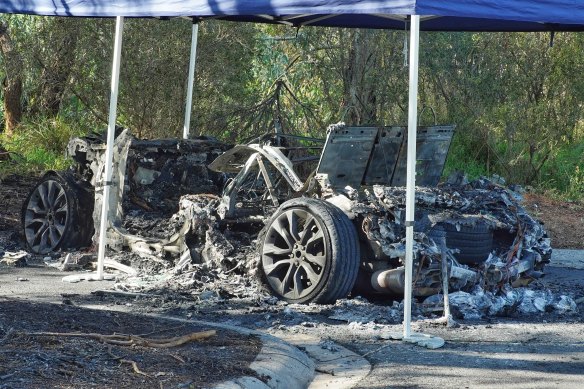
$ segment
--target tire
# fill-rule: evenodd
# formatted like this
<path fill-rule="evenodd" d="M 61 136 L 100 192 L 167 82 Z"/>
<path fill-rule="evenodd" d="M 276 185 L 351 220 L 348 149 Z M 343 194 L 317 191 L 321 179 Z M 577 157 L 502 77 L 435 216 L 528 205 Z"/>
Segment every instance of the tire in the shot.
<path fill-rule="evenodd" d="M 280 299 L 294 303 L 332 303 L 347 296 L 354 286 L 359 266 L 359 244 L 356 230 L 349 218 L 337 207 L 321 200 L 306 198 L 291 199 L 281 205 L 267 223 L 259 238 L 260 264 L 262 279 L 272 293 Z"/>
<path fill-rule="evenodd" d="M 493 231 L 487 224 L 478 222 L 476 224 L 468 226 L 462 225 L 458 231 L 455 225 L 448 224 L 444 224 L 443 228 L 446 233 L 446 244 L 448 248 L 461 250 L 453 256 L 462 264 L 474 265 L 482 263 L 486 261 L 493 248 Z"/>
<path fill-rule="evenodd" d="M 93 190 L 75 181 L 71 173 L 66 172 L 62 174 L 49 173 L 44 176 L 31 191 L 24 202 L 21 217 L 23 231 L 26 244 L 29 250 L 37 254 L 46 254 L 61 249 L 69 249 L 90 246 L 93 233 Z"/>

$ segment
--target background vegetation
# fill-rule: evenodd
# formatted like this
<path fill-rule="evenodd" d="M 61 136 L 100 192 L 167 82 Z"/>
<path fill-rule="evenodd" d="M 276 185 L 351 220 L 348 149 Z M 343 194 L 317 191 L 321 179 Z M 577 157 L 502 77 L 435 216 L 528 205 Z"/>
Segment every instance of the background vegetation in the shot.
<path fill-rule="evenodd" d="M 421 33 L 419 104 L 434 107 L 439 124 L 456 124 L 457 129 L 445 173 L 460 169 L 472 176 L 499 174 L 509 182 L 530 185 L 573 200 L 584 197 L 584 133 L 582 108 L 584 100 L 584 35 L 577 33 L 556 33 L 552 40 L 548 33 Z M 407 114 L 406 32 L 389 31 L 310 28 L 292 29 L 274 26 L 205 21 L 200 26 L 192 125 L 195 134 L 213 135 L 232 143 L 281 127 L 287 132 L 323 136 L 328 123 L 405 125 Z M 68 137 L 106 128 L 114 25 L 112 20 L 1 16 L 0 21 L 0 77 L 3 81 L 0 144 L 11 157 L 0 162 L 0 177 L 8 172 L 63 167 L 66 163 L 61 156 Z M 178 137 L 182 132 L 191 23 L 183 20 L 127 20 L 125 30 L 119 104 L 119 124 L 129 128 L 139 137 Z M 427 124 L 434 120 L 426 114 L 421 120 Z"/>

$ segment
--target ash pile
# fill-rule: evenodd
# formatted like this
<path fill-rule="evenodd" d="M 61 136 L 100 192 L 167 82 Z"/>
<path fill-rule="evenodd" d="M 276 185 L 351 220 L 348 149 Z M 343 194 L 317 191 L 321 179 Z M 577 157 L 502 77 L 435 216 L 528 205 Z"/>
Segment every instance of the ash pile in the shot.
<path fill-rule="evenodd" d="M 544 276 L 543 267 L 550 262 L 552 248 L 542 223 L 531 217 L 521 205 L 521 187 L 514 191 L 486 178 L 469 182 L 461 175 L 454 175 L 446 183 L 438 187 L 417 187 L 414 243 L 413 293 L 421 303 L 417 307 L 420 315 L 431 315 L 442 310 L 444 288 L 440 284 L 445 273 L 441 266 L 442 261 L 447 262 L 448 292 L 453 312 L 458 318 L 475 319 L 491 316 L 503 316 L 553 311 L 559 313 L 575 312 L 577 308 L 573 299 L 568 295 L 555 296 L 536 281 Z M 395 262 L 395 269 L 378 276 L 398 278 L 397 288 L 403 288 L 403 259 L 405 255 L 405 188 L 374 186 L 371 191 L 365 191 L 365 196 L 353 196 L 353 211 L 362 219 L 362 229 L 378 258 Z M 374 267 L 369 273 L 377 274 Z"/>
<path fill-rule="evenodd" d="M 551 311 L 562 314 L 576 311 L 576 305 L 570 296 L 553 294 L 536 281 L 543 276 L 544 264 L 549 263 L 552 248 L 542 224 L 530 216 L 520 204 L 521 194 L 483 178 L 472 182 L 447 183 L 437 188 L 417 187 L 416 192 L 416 216 L 414 254 L 414 296 L 418 299 L 413 311 L 420 319 L 437 315 L 443 307 L 442 261 L 447 263 L 448 292 L 453 313 L 457 318 L 474 319 L 496 315 L 530 314 Z M 375 290 L 358 281 L 352 296 L 364 295 L 375 300 L 373 304 L 364 299 L 342 300 L 333 305 L 316 305 L 302 306 L 278 301 L 262 286 L 256 240 L 263 224 L 228 224 L 218 216 L 220 198 L 211 194 L 184 195 L 179 202 L 179 211 L 163 224 L 177 234 L 188 224 L 185 241 L 188 248 L 181 256 L 167 257 L 156 255 L 117 253 L 112 258 L 131 266 L 138 271 L 116 282 L 116 289 L 130 292 L 175 293 L 207 301 L 245 299 L 286 312 L 329 313 L 331 319 L 353 322 L 400 323 L 403 310 L 399 287 L 392 297 L 377 295 Z M 379 259 L 380 269 L 392 264 L 392 277 L 402 280 L 405 251 L 405 188 L 375 186 L 362 194 L 348 189 L 346 195 L 350 198 L 355 225 L 360 227 L 371 252 Z M 370 268 L 360 268 L 360 278 L 369 279 L 382 271 L 376 269 L 374 261 Z M 147 226 L 141 233 L 147 235 L 151 232 Z"/>
<path fill-rule="evenodd" d="M 110 258 L 132 268 L 136 272 L 117 280 L 115 289 L 123 291 L 159 293 L 176 293 L 211 300 L 252 297 L 271 298 L 266 293 L 262 293 L 257 271 L 257 255 L 254 242 L 260 227 L 247 225 L 243 228 L 222 225 L 216 211 L 220 203 L 219 197 L 212 194 L 184 195 L 179 202 L 179 211 L 168 219 L 157 223 L 158 228 L 163 225 L 165 234 L 183 235 L 186 247 L 181 255 L 151 255 L 137 250 L 111 253 Z M 125 220 L 131 222 L 134 230 L 143 235 L 151 234 L 150 223 L 136 223 L 136 220 L 157 220 L 151 216 L 142 219 L 138 211 L 133 216 Z"/>

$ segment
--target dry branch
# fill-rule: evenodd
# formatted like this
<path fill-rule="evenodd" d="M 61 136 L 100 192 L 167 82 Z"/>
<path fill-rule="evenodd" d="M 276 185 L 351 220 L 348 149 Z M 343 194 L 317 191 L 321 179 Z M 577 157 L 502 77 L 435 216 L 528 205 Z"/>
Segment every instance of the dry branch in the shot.
<path fill-rule="evenodd" d="M 140 370 L 136 362 L 131 360 L 122 359 L 121 358 L 120 363 L 124 363 L 131 364 L 134 371 L 136 373 L 150 378 L 150 375 Z"/>
<path fill-rule="evenodd" d="M 203 340 L 217 334 L 215 330 L 209 330 L 207 331 L 195 332 L 185 335 L 171 338 L 151 339 L 144 338 L 140 336 L 130 335 L 106 335 L 95 333 L 68 333 L 46 332 L 27 333 L 28 336 L 44 336 L 67 337 L 77 337 L 94 339 L 104 343 L 122 346 L 142 346 L 158 348 L 170 348 L 180 346 L 193 341 Z"/>

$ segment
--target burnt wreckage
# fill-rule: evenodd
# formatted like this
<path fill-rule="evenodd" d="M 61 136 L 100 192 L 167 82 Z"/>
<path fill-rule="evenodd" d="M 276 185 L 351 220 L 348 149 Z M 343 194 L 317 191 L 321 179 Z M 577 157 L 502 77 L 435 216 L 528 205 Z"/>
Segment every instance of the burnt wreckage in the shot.
<path fill-rule="evenodd" d="M 120 251 L 128 248 L 141 256 L 173 259 L 178 268 L 192 262 L 214 261 L 208 242 L 225 239 L 229 231 L 257 231 L 257 250 L 251 250 L 248 268 L 257 267 L 264 283 L 273 294 L 286 301 L 328 303 L 352 294 L 402 296 L 404 291 L 405 213 L 406 128 L 402 127 L 349 127 L 341 123 L 329 127 L 326 140 L 283 134 L 267 134 L 247 144 L 231 147 L 208 137 L 186 140 L 139 140 L 120 130 L 115 142 L 113 184 L 107 233 L 109 249 Z M 522 286 L 543 275 L 543 268 L 551 256 L 550 242 L 541 224 L 526 213 L 519 203 L 516 193 L 485 179 L 438 184 L 454 130 L 452 126 L 418 127 L 417 144 L 417 176 L 413 292 L 416 297 L 430 296 L 441 291 L 443 277 L 447 278 L 449 290 L 469 290 L 476 285 L 495 292 L 506 285 Z M 48 172 L 31 192 L 24 204 L 22 218 L 27 245 L 33 252 L 44 254 L 52 251 L 89 245 L 100 217 L 105 146 L 102 137 L 73 138 L 67 152 L 76 162 L 75 168 L 66 172 Z M 137 234 L 149 230 L 148 238 Z"/>

